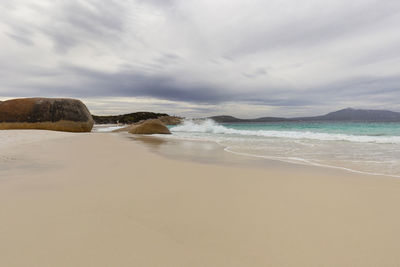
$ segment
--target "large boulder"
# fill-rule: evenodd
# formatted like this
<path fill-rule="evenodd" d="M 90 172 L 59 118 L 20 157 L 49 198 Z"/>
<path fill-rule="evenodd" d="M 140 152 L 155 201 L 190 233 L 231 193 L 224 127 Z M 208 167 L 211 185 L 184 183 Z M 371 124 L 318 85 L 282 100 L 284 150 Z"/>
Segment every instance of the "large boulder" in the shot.
<path fill-rule="evenodd" d="M 129 133 L 134 134 L 172 134 L 169 130 L 160 120 L 156 119 L 149 119 L 151 120 L 147 120 L 140 124 L 136 125 L 132 125 L 129 131 Z"/>
<path fill-rule="evenodd" d="M 90 113 L 86 106 L 79 100 L 71 99 L 47 98 L 24 98 L 22 99 L 16 99 L 0 102 L 0 129 L 38 129 L 62 131 L 73 132 L 90 132 L 93 126 L 94 122 Z"/>

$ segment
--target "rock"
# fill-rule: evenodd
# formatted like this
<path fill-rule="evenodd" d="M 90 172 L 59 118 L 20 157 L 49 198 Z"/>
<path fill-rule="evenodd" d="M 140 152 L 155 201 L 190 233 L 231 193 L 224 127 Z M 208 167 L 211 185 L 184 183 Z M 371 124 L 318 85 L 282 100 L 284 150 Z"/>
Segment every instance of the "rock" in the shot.
<path fill-rule="evenodd" d="M 86 106 L 79 100 L 71 99 L 47 98 L 24 98 L 22 99 L 16 99 L 0 102 L 0 129 L 37 129 L 61 131 L 74 132 L 90 132 L 93 126 L 94 122 L 90 113 Z"/>
<path fill-rule="evenodd" d="M 149 119 L 156 119 L 162 116 L 167 116 L 169 115 L 164 113 L 142 112 L 136 112 L 134 113 L 125 114 L 121 115 L 101 116 L 92 115 L 93 119 L 94 119 L 96 124 L 131 124 L 135 123 Z"/>
<path fill-rule="evenodd" d="M 163 124 L 168 125 L 177 125 L 181 123 L 182 123 L 182 118 L 175 116 L 162 116 L 158 118 Z"/>
<path fill-rule="evenodd" d="M 142 123 L 138 125 L 132 125 L 129 131 L 129 133 L 134 134 L 172 134 L 169 130 L 160 120 L 156 119 L 149 119 L 151 120 L 147 120 Z"/>
<path fill-rule="evenodd" d="M 128 125 L 124 127 L 119 129 L 114 130 L 111 132 L 129 132 L 131 129 L 133 125 Z"/>
<path fill-rule="evenodd" d="M 166 125 L 177 125 L 181 123 L 182 123 L 182 118 L 174 116 L 169 116 L 162 116 L 157 119 L 163 124 Z M 122 128 L 111 131 L 113 132 L 128 132 L 133 128 L 138 125 L 140 125 L 149 120 L 149 119 L 147 120 L 141 120 L 132 124 L 126 126 Z"/>

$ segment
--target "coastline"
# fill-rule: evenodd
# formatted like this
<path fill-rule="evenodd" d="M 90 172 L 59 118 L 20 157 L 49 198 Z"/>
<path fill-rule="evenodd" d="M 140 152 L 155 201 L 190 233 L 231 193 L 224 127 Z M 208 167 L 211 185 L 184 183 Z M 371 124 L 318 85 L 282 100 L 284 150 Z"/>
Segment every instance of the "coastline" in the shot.
<path fill-rule="evenodd" d="M 189 140 L 212 141 L 224 147 L 227 152 L 246 157 L 287 162 L 303 165 L 315 166 L 346 170 L 351 172 L 378 176 L 383 175 L 390 177 L 400 178 L 400 153 L 400 140 L 397 134 L 400 124 L 368 124 L 364 123 L 354 124 L 340 122 L 330 123 L 302 123 L 228 124 L 221 125 L 209 120 L 197 124 L 189 120 L 178 126 L 171 129 L 175 134 L 167 138 Z"/>
<path fill-rule="evenodd" d="M 215 164 L 217 165 L 222 164 L 230 166 L 237 165 L 250 168 L 294 168 L 312 168 L 321 169 L 330 172 L 337 171 L 336 175 L 341 175 L 341 172 L 370 176 L 394 178 L 400 178 L 400 175 L 395 175 L 367 172 L 344 167 L 317 163 L 298 158 L 292 159 L 284 157 L 280 157 L 257 155 L 233 151 L 228 147 L 214 141 L 171 138 L 166 138 L 161 135 L 151 136 L 136 136 L 128 135 L 128 138 L 139 141 L 146 145 L 152 152 L 168 158 L 174 158 L 178 160 L 197 162 L 202 163 Z M 193 149 L 193 151 L 187 150 L 187 148 Z"/>
<path fill-rule="evenodd" d="M 400 260 L 397 251 L 397 244 L 400 233 L 400 216 L 397 212 L 400 202 L 400 179 L 365 175 L 336 170 L 269 161 L 268 166 L 253 167 L 247 163 L 241 164 L 233 157 L 213 162 L 201 160 L 202 152 L 194 145 L 185 146 L 187 150 L 196 152 L 197 159 L 186 154 L 176 157 L 171 149 L 178 149 L 174 143 L 169 144 L 164 155 L 151 152 L 156 143 L 145 146 L 123 134 L 108 133 L 74 134 L 53 133 L 57 138 L 45 139 L 49 132 L 42 131 L 26 132 L 15 131 L 33 138 L 37 134 L 39 141 L 3 148 L 0 155 L 13 158 L 13 163 L 1 162 L 11 168 L 0 170 L 0 222 L 0 264 L 6 266 L 324 266 L 395 266 Z M 210 146 L 208 151 L 219 159 L 218 148 Z"/>

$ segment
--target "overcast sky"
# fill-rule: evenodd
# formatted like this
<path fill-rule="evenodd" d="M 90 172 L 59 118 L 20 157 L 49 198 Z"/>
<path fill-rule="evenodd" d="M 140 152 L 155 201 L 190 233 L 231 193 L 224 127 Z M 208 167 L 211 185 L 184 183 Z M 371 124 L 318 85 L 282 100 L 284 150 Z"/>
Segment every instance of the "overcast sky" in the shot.
<path fill-rule="evenodd" d="M 319 114 L 346 107 L 400 110 L 400 0 L 394 0 L 205 0 L 0 0 L 0 100 L 24 96 L 70 97 L 82 99 L 94 114 L 115 114 L 142 110 L 155 111 L 194 117 L 212 115 L 229 114 L 245 118 L 264 116 L 298 116 Z"/>

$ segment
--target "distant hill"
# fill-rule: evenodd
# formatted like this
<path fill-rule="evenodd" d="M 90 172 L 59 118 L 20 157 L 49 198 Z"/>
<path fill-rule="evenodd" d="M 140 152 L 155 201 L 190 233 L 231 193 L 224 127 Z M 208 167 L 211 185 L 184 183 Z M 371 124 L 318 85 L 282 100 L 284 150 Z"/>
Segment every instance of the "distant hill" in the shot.
<path fill-rule="evenodd" d="M 208 117 L 211 119 L 215 121 L 215 122 L 228 123 L 242 122 L 246 122 L 250 120 L 236 118 L 236 117 L 225 115 L 220 115 L 222 116 L 218 116 Z"/>
<path fill-rule="evenodd" d="M 354 121 L 377 122 L 400 122 L 400 112 L 396 112 L 384 110 L 367 110 L 347 108 L 348 109 L 343 109 L 338 111 L 332 112 L 322 116 L 301 118 L 307 120 L 314 120 L 335 121 Z"/>
<path fill-rule="evenodd" d="M 329 113 L 325 115 L 310 117 L 283 118 L 277 117 L 265 117 L 253 119 L 241 119 L 230 116 L 214 116 L 209 118 L 217 122 L 222 123 L 238 123 L 245 122 L 249 123 L 254 122 L 276 122 L 291 121 L 295 122 L 302 121 L 338 121 L 361 122 L 400 122 L 400 112 L 396 112 L 384 110 L 367 110 L 347 108 L 341 110 Z"/>

